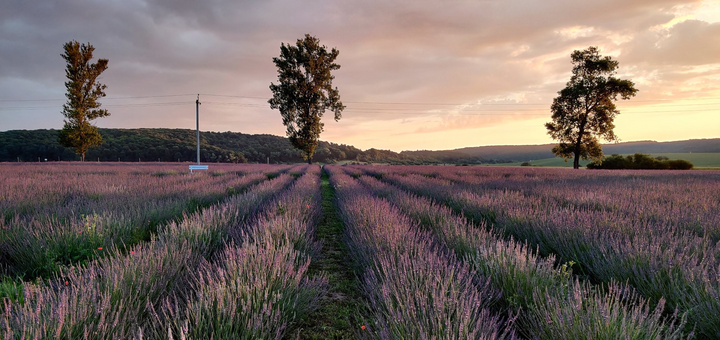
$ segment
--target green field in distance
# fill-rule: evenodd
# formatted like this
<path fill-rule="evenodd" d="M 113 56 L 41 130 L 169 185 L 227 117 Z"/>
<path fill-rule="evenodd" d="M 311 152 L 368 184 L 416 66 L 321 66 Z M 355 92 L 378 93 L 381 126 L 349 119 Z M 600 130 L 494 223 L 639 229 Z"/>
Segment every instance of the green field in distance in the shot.
<path fill-rule="evenodd" d="M 651 153 L 650 156 L 655 157 L 664 156 L 670 159 L 683 159 L 691 162 L 695 168 L 716 168 L 720 169 L 720 153 Z M 572 167 L 572 160 L 565 161 L 561 158 L 557 157 L 555 158 L 548 158 L 530 161 L 531 166 L 556 167 Z M 520 166 L 523 162 L 516 162 L 512 163 L 493 164 L 496 166 Z M 584 168 L 590 161 L 581 161 L 580 163 Z"/>

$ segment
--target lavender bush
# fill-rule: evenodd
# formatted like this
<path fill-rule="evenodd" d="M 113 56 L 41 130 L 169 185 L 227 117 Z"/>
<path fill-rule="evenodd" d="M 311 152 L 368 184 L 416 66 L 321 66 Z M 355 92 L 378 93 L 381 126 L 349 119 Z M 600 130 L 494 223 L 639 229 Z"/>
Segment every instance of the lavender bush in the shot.
<path fill-rule="evenodd" d="M 430 237 L 421 231 L 387 202 L 373 197 L 354 178 L 341 173 L 335 166 L 328 169 L 331 183 L 336 191 L 341 215 L 346 224 L 346 239 L 351 251 L 351 256 L 360 267 L 364 292 L 368 300 L 371 319 L 366 321 L 367 329 L 358 333 L 358 337 L 386 339 L 391 338 L 426 339 L 438 338 L 459 339 L 502 339 L 515 337 L 512 327 L 506 324 L 497 316 L 491 314 L 487 308 L 497 299 L 497 294 L 489 288 L 486 280 L 472 274 L 467 266 L 451 257 L 444 248 L 436 246 Z"/>
<path fill-rule="evenodd" d="M 0 231 L 0 258 L 4 260 L 1 266 L 8 275 L 29 278 L 48 277 L 61 266 L 81 263 L 97 255 L 93 250 L 99 247 L 107 248 L 113 245 L 131 245 L 148 238 L 158 224 L 171 219 L 182 217 L 182 213 L 219 200 L 228 194 L 238 193 L 250 186 L 263 180 L 265 176 L 254 171 L 275 171 L 271 169 L 256 168 L 243 177 L 234 172 L 219 176 L 203 174 L 165 176 L 160 179 L 148 173 L 135 174 L 129 170 L 134 168 L 95 166 L 95 169 L 114 169 L 115 172 L 95 174 L 80 177 L 76 174 L 64 173 L 55 168 L 58 179 L 35 189 L 51 196 L 57 193 L 61 198 L 73 196 L 73 200 L 61 199 L 42 202 L 33 209 L 31 215 L 14 210 L 19 206 L 9 206 L 5 214 L 8 218 Z M 15 200 L 23 202 L 24 197 L 14 197 L 19 193 L 25 193 L 21 185 L 6 193 Z M 14 181 L 22 184 L 35 183 L 37 179 L 31 177 L 26 181 Z"/>
<path fill-rule="evenodd" d="M 573 338 L 585 338 L 589 335 L 600 334 L 607 338 L 631 338 L 638 334 L 655 334 L 664 338 L 682 338 L 681 330 L 684 320 L 674 324 L 672 320 L 666 321 L 662 316 L 662 307 L 652 310 L 634 307 L 634 305 L 645 305 L 647 301 L 635 296 L 625 304 L 611 298 L 609 303 L 603 289 L 598 289 L 573 281 L 568 267 L 564 265 L 559 267 L 554 266 L 555 259 L 551 256 L 543 259 L 523 245 L 510 240 L 504 240 L 481 225 L 479 229 L 466 221 L 463 217 L 454 215 L 449 208 L 437 205 L 425 198 L 415 196 L 367 176 L 359 176 L 359 180 L 372 192 L 386 198 L 431 231 L 436 238 L 454 250 L 458 257 L 463 258 L 480 273 L 490 278 L 493 285 L 503 293 L 506 304 L 520 313 L 520 331 L 531 338 L 553 338 L 548 334 L 574 334 Z M 582 315 L 583 323 L 538 323 L 535 315 L 549 312 Z M 563 303 L 570 296 L 583 296 L 586 304 L 567 305 Z M 619 289 L 617 284 L 612 284 L 607 291 L 611 294 Z M 561 307 L 548 311 L 544 306 L 556 305 Z M 593 307 L 604 306 L 602 311 Z"/>
<path fill-rule="evenodd" d="M 281 175 L 273 180 L 259 185 L 245 194 L 233 197 L 219 205 L 188 216 L 181 223 L 172 223 L 166 227 L 160 228 L 158 237 L 147 244 L 141 244 L 124 253 L 113 247 L 110 251 L 111 255 L 86 265 L 61 271 L 60 277 L 45 284 L 24 283 L 24 296 L 19 302 L 3 301 L 4 312 L 0 321 L 0 334 L 7 339 L 48 338 L 79 338 L 102 339 L 132 338 L 141 336 L 144 330 L 156 330 L 151 311 L 160 310 L 169 297 L 176 296 L 186 296 L 192 288 L 191 274 L 198 272 L 202 262 L 225 244 L 217 239 L 227 239 L 232 228 L 257 210 L 257 206 L 273 197 L 294 179 L 288 175 Z"/>
<path fill-rule="evenodd" d="M 156 317 L 169 330 L 171 337 L 192 339 L 207 338 L 228 339 L 280 339 L 286 337 L 294 325 L 319 306 L 319 299 L 327 290 L 327 278 L 320 276 L 311 278 L 306 275 L 312 256 L 319 252 L 319 245 L 313 240 L 312 225 L 320 219 L 319 167 L 311 167 L 288 191 L 268 203 L 258 217 L 236 230 L 232 243 L 213 261 L 204 263 L 198 273 L 194 276 L 193 295 L 168 300 Z"/>

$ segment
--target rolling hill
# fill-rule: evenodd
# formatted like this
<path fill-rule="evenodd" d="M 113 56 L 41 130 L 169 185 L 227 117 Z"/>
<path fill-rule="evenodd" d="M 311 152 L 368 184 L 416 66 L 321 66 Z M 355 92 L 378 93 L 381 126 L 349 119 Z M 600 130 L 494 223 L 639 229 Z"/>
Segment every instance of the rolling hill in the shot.
<path fill-rule="evenodd" d="M 483 159 L 492 159 L 502 163 L 524 162 L 555 158 L 551 150 L 554 144 L 546 144 L 542 145 L 524 145 L 490 146 L 470 147 L 445 151 L 403 151 L 402 153 L 410 156 L 419 155 L 426 157 L 442 157 L 447 154 L 462 155 Z M 608 155 L 615 154 L 626 154 L 643 153 L 650 154 L 673 153 L 720 153 L 720 138 L 715 139 L 703 139 L 667 142 L 645 141 L 628 142 L 602 145 L 604 154 Z"/>
<path fill-rule="evenodd" d="M 398 164 L 496 164 L 515 165 L 526 161 L 538 165 L 561 166 L 565 164 L 562 159 L 555 158 L 551 152 L 553 144 L 537 145 L 517 145 L 469 147 L 451 150 L 431 151 L 424 150 L 396 152 L 376 149 L 361 150 L 351 145 L 320 141 L 313 160 L 324 163 L 343 162 L 364 162 Z M 161 161 L 165 162 L 194 161 L 196 157 L 195 130 L 187 129 L 99 129 L 105 142 L 87 153 L 87 160 L 114 161 Z M 301 154 L 291 146 L 287 138 L 268 134 L 247 134 L 231 132 L 201 132 L 201 162 L 303 162 Z M 21 161 L 35 161 L 80 160 L 71 148 L 62 147 L 57 141 L 58 130 L 45 130 L 15 130 L 0 132 L 0 161 L 6 162 Z M 654 155 L 700 153 L 709 154 L 698 159 L 699 165 L 720 166 L 715 154 L 720 155 L 720 138 L 665 142 L 643 141 L 603 145 L 604 154 L 622 154 L 645 153 Z"/>

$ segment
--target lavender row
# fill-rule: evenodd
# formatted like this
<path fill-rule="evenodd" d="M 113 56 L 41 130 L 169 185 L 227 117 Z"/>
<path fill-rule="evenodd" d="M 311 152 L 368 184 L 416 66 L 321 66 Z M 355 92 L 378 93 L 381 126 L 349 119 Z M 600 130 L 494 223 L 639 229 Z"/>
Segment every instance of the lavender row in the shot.
<path fill-rule="evenodd" d="M 355 180 L 344 174 L 336 167 L 326 167 L 337 196 L 340 213 L 346 225 L 345 238 L 349 246 L 352 259 L 359 266 L 363 291 L 368 300 L 369 317 L 364 330 L 356 335 L 360 338 L 447 339 L 506 339 L 515 338 L 511 323 L 491 314 L 487 308 L 497 300 L 497 293 L 489 288 L 486 280 L 471 273 L 470 268 L 449 255 L 446 249 L 433 243 L 432 239 L 386 201 L 374 197 Z"/>
<path fill-rule="evenodd" d="M 681 331 L 685 320 L 665 320 L 662 315 L 662 302 L 654 309 L 648 308 L 647 302 L 625 286 L 613 282 L 609 286 L 596 288 L 573 279 L 567 266 L 554 266 L 554 256 L 543 258 L 525 246 L 512 240 L 505 240 L 482 225 L 478 228 L 463 217 L 453 214 L 448 207 L 435 204 L 429 199 L 413 195 L 368 176 L 361 176 L 357 179 L 375 195 L 386 199 L 431 232 L 436 239 L 451 249 L 482 276 L 490 278 L 493 287 L 501 291 L 504 304 L 518 314 L 518 330 L 528 338 L 537 339 L 551 339 L 562 337 L 577 339 L 590 338 L 610 338 L 615 339 L 639 337 L 643 338 L 684 339 Z"/>
<path fill-rule="evenodd" d="M 137 337 L 142 330 L 154 330 L 153 310 L 160 310 L 169 297 L 183 294 L 192 289 L 191 274 L 198 272 L 201 264 L 223 248 L 231 230 L 259 212 L 263 203 L 269 200 L 293 181 L 293 176 L 283 174 L 272 180 L 260 183 L 244 194 L 231 197 L 222 203 L 187 216 L 180 222 L 172 222 L 158 230 L 158 235 L 149 242 L 136 245 L 124 253 L 117 248 L 105 249 L 110 255 L 86 265 L 62 270 L 59 278 L 47 284 L 23 283 L 23 295 L 16 303 L 6 299 L 3 303 L 4 311 L 0 317 L 0 336 L 5 339 L 61 338 L 112 339 Z"/>
<path fill-rule="evenodd" d="M 123 172 L 95 173 L 85 174 L 84 172 L 72 173 L 73 168 L 57 169 L 52 173 L 44 174 L 47 178 L 35 176 L 31 170 L 26 173 L 10 173 L 12 180 L 4 179 L 5 184 L 0 195 L 4 196 L 2 211 L 6 222 L 25 223 L 30 221 L 66 224 L 85 216 L 101 215 L 106 212 L 132 216 L 138 208 L 145 204 L 168 206 L 184 203 L 184 208 L 192 208 L 214 202 L 226 194 L 237 192 L 233 185 L 240 176 L 263 173 L 275 173 L 288 169 L 279 167 L 262 169 L 255 167 L 249 168 L 237 167 L 243 171 L 226 171 L 203 172 L 156 176 L 156 172 L 137 171 L 130 167 L 122 168 L 103 166 L 94 166 L 100 169 L 117 169 Z M 6 185 L 13 180 L 20 183 L 16 185 Z M 154 212 L 163 215 L 162 209 Z"/>
<path fill-rule="evenodd" d="M 22 276 L 29 280 L 35 277 L 46 277 L 57 271 L 60 266 L 83 262 L 93 257 L 97 248 L 108 248 L 113 245 L 131 245 L 147 238 L 159 222 L 180 217 L 191 205 L 195 211 L 198 204 L 205 205 L 219 200 L 230 193 L 241 192 L 246 188 L 267 179 L 262 173 L 252 173 L 245 176 L 227 175 L 223 180 L 203 179 L 194 182 L 193 186 L 202 185 L 202 189 L 192 193 L 186 192 L 186 186 L 168 190 L 158 186 L 145 186 L 147 194 L 129 199 L 123 197 L 99 201 L 95 204 L 107 203 L 109 207 L 100 213 L 87 216 L 81 215 L 70 218 L 60 219 L 45 215 L 35 216 L 31 218 L 17 218 L 4 225 L 0 233 L 0 259 L 6 272 L 13 276 Z M 171 195 L 166 194 L 171 190 L 177 191 Z M 157 185 L 169 184 L 161 182 Z"/>
<path fill-rule="evenodd" d="M 383 180 L 446 204 L 477 221 L 492 221 L 495 228 L 539 248 L 543 254 L 557 254 L 564 262 L 575 261 L 581 271 L 602 282 L 618 281 L 629 283 L 654 304 L 666 300 L 666 313 L 676 309 L 688 314 L 689 323 L 701 337 L 711 338 L 720 337 L 720 280 L 718 274 L 720 267 L 720 247 L 709 239 L 699 237 L 686 229 L 669 224 L 660 225 L 644 220 L 637 220 L 623 214 L 601 210 L 578 209 L 551 204 L 536 197 L 528 197 L 513 191 L 472 192 L 453 185 L 446 180 L 417 175 L 400 176 L 389 172 L 383 176 Z"/>
<path fill-rule="evenodd" d="M 82 214 L 87 215 L 108 210 L 114 210 L 146 200 L 152 200 L 196 195 L 206 186 L 228 181 L 239 175 L 266 172 L 276 172 L 282 168 L 275 166 L 246 165 L 229 167 L 224 166 L 209 172 L 200 172 L 190 175 L 185 167 L 148 165 L 138 166 L 129 164 L 121 165 L 87 165 L 82 167 L 72 164 L 66 164 L 53 166 L 0 164 L 5 177 L 0 178 L 0 210 L 6 220 L 31 217 L 37 219 L 45 215 L 51 216 L 55 219 L 61 219 Z"/>
<path fill-rule="evenodd" d="M 526 197 L 537 198 L 544 204 L 556 205 L 581 210 L 592 210 L 611 211 L 637 220 L 641 219 L 654 224 L 669 224 L 689 230 L 700 236 L 706 236 L 717 242 L 720 238 L 720 209 L 720 201 L 716 195 L 720 190 L 720 173 L 708 171 L 687 172 L 683 171 L 600 171 L 578 172 L 556 169 L 521 169 L 510 171 L 500 168 L 488 169 L 476 168 L 469 170 L 457 170 L 452 167 L 434 168 L 426 167 L 401 170 L 448 180 L 472 192 L 505 191 L 516 191 Z"/>
<path fill-rule="evenodd" d="M 546 200 L 555 200 L 559 205 L 581 209 L 614 211 L 635 220 L 642 220 L 655 225 L 672 225 L 692 232 L 701 237 L 706 237 L 717 243 L 720 238 L 720 213 L 720 201 L 716 195 L 720 190 L 720 176 L 717 172 L 659 173 L 648 171 L 613 176 L 603 184 L 585 181 L 586 184 L 578 183 L 567 183 L 540 188 L 528 194 L 539 196 Z M 581 190 L 576 190 L 576 194 L 568 195 L 572 186 L 581 186 L 585 187 Z"/>
<path fill-rule="evenodd" d="M 295 324 L 319 306 L 319 299 L 327 290 L 327 280 L 324 276 L 308 277 L 307 272 L 311 260 L 319 251 L 320 245 L 315 242 L 313 234 L 314 227 L 321 215 L 320 200 L 319 167 L 313 166 L 307 173 L 298 179 L 291 189 L 267 204 L 262 214 L 245 225 L 233 231 L 233 239 L 227 248 L 212 261 L 203 263 L 192 279 L 193 292 L 190 296 L 168 299 L 156 316 L 158 322 L 165 325 L 160 330 L 171 330 L 173 338 L 201 339 L 210 336 L 219 339 L 280 339 L 288 337 Z M 156 338 L 163 338 L 163 334 L 156 334 Z"/>

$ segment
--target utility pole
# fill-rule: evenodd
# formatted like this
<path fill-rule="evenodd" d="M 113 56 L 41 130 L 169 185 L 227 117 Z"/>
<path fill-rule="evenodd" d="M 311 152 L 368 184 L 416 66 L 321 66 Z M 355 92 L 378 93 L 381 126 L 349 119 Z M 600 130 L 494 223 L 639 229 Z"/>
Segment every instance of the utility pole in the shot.
<path fill-rule="evenodd" d="M 199 101 L 199 94 L 197 95 L 196 106 L 196 127 L 197 147 L 197 163 L 199 166 L 200 162 L 200 148 L 199 127 L 199 105 L 201 104 Z"/>

